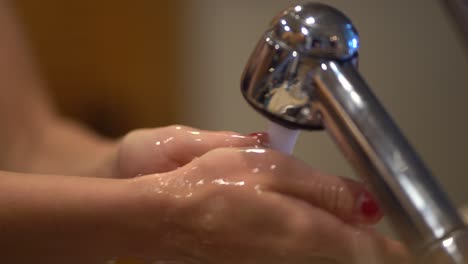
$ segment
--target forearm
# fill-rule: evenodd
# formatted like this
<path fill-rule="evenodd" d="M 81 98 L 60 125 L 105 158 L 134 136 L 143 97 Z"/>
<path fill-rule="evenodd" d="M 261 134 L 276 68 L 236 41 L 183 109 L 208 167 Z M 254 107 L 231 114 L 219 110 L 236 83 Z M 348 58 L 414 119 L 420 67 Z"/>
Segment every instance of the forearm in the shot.
<path fill-rule="evenodd" d="M 96 174 L 109 176 L 109 172 L 100 171 L 93 163 L 101 162 L 108 158 L 106 152 L 112 144 L 111 144 L 82 128 L 60 119 L 55 112 L 45 91 L 43 82 L 33 61 L 18 21 L 14 16 L 11 1 L 0 0 L 0 65 L 0 169 L 22 172 L 28 172 L 82 175 Z"/>
<path fill-rule="evenodd" d="M 117 254 L 123 254 L 131 247 L 125 244 L 129 239 L 128 227 L 131 226 L 135 214 L 131 210 L 139 210 L 132 205 L 135 201 L 129 191 L 127 182 L 123 180 L 104 179 L 81 177 L 70 177 L 43 175 L 34 175 L 0 172 L 0 262 L 11 263 L 73 263 L 101 263 Z"/>
<path fill-rule="evenodd" d="M 57 119 L 46 127 L 42 128 L 40 133 L 32 135 L 34 141 L 28 146 L 23 146 L 21 150 L 18 150 L 15 157 L 10 158 L 7 169 L 14 171 L 50 174 L 85 176 L 113 177 L 114 171 L 117 142 L 103 138 L 77 123 L 64 119 Z"/>
<path fill-rule="evenodd" d="M 0 94 L 0 143 L 2 147 L 0 154 L 0 162 L 15 153 L 26 141 L 31 139 L 34 134 L 40 132 L 53 116 L 53 110 L 50 105 L 49 100 L 43 88 L 43 83 L 33 62 L 25 41 L 17 21 L 13 15 L 13 10 L 10 1 L 0 0 L 0 58 Z"/>

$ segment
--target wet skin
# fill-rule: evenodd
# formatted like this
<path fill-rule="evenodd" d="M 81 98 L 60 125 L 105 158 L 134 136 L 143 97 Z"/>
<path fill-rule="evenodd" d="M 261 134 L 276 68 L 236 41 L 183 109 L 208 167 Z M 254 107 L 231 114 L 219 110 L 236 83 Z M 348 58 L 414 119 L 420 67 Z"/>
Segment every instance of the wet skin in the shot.
<path fill-rule="evenodd" d="M 140 130 L 131 133 L 109 149 L 111 152 L 99 171 L 108 171 L 104 178 L 51 175 L 31 175 L 0 172 L 2 191 L 0 195 L 0 226 L 8 226 L 2 232 L 0 247 L 4 249 L 3 260 L 13 263 L 90 263 L 102 263 L 110 259 L 132 257 L 151 263 L 155 261 L 174 261 L 180 263 L 406 263 L 406 253 L 401 245 L 377 234 L 369 227 L 383 217 L 380 210 L 368 210 L 370 205 L 378 206 L 363 185 L 347 179 L 321 173 L 292 157 L 264 147 L 267 143 L 264 135 L 245 136 L 232 132 L 213 132 L 178 126 Z M 21 236 L 27 230 L 27 239 Z"/>
<path fill-rule="evenodd" d="M 378 235 L 368 226 L 377 223 L 383 215 L 371 194 L 360 184 L 350 180 L 318 172 L 300 161 L 262 146 L 268 145 L 267 138 L 263 133 L 244 136 L 230 132 L 208 132 L 180 126 L 171 126 L 156 137 L 150 135 L 150 131 L 139 131 L 123 140 L 119 157 L 120 163 L 127 164 L 120 167 L 124 177 L 139 176 L 128 181 L 145 206 L 145 213 L 155 212 L 154 216 L 144 217 L 151 221 L 143 224 L 142 239 L 148 234 L 157 235 L 157 243 L 163 244 L 159 257 L 163 259 L 182 260 L 189 263 L 367 263 L 362 261 L 376 261 L 380 263 L 404 263 L 406 253 L 401 245 Z M 162 156 L 164 166 L 137 162 L 143 157 L 157 157 Z M 148 242 L 149 248 L 142 246 L 137 249 L 145 256 L 154 253 L 154 243 Z M 150 170 L 160 173 L 141 176 Z M 186 146 L 196 146 L 193 151 Z M 214 149 L 214 145 L 225 147 Z M 140 143 L 151 147 L 146 149 Z"/>

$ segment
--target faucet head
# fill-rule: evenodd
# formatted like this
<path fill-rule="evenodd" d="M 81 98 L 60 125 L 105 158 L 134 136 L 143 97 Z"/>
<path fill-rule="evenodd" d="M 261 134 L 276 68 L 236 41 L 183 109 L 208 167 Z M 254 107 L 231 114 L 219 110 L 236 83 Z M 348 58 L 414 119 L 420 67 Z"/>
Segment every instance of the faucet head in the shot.
<path fill-rule="evenodd" d="M 357 61 L 359 42 L 358 34 L 351 22 L 345 15 L 336 9 L 320 3 L 306 3 L 290 7 L 278 14 L 272 21 L 268 30 L 264 33 L 251 56 L 242 76 L 241 85 L 241 90 L 244 97 L 251 106 L 271 120 L 292 129 L 322 129 L 322 123 L 318 112 L 314 110 L 314 72 L 320 67 L 322 62 L 331 60 L 339 62 L 350 61 Z"/>

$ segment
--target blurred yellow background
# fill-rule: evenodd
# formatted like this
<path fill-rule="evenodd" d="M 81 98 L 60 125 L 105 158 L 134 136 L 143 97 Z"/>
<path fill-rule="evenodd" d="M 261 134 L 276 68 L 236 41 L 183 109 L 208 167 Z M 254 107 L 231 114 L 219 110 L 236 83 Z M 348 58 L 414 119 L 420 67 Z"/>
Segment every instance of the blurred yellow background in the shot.
<path fill-rule="evenodd" d="M 177 1 L 156 1 L 146 0 L 142 1 L 100 0 L 63 1 L 59 0 L 18 0 L 16 2 L 18 16 L 23 23 L 32 48 L 41 67 L 42 73 L 49 85 L 51 93 L 63 113 L 83 121 L 93 128 L 108 136 L 119 136 L 133 128 L 161 126 L 174 123 L 177 118 L 175 98 L 177 91 L 176 74 L 176 57 Z"/>
<path fill-rule="evenodd" d="M 177 47 L 176 48 L 178 22 L 177 17 L 178 1 L 116 1 L 104 0 L 96 1 L 90 0 L 72 1 L 50 0 L 16 0 L 17 13 L 23 24 L 32 49 L 50 89 L 50 93 L 61 112 L 66 115 L 78 120 L 104 135 L 114 137 L 120 136 L 132 129 L 143 127 L 155 127 L 175 123 L 178 115 L 176 96 L 179 92 L 176 81 Z M 109 264 L 140 264 L 145 263 L 135 259 L 109 260 Z"/>

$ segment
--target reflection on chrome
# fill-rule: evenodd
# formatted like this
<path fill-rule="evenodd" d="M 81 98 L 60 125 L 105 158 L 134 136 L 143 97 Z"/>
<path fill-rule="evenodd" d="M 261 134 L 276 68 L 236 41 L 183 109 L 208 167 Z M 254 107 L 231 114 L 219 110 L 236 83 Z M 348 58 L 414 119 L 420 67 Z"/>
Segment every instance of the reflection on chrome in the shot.
<path fill-rule="evenodd" d="M 445 240 L 442 241 L 443 246 L 447 248 L 451 247 L 453 243 L 453 238 L 451 238 L 453 237 L 449 238 Z"/>
<path fill-rule="evenodd" d="M 359 36 L 351 21 L 341 12 L 331 7 L 316 3 L 307 3 L 288 8 L 276 17 L 258 43 L 247 64 L 242 77 L 241 88 L 242 93 L 248 103 L 259 112 L 272 121 L 290 129 L 316 130 L 325 128 L 331 135 L 365 181 L 370 184 L 375 194 L 384 206 L 395 230 L 422 263 L 442 263 L 457 264 L 468 263 L 468 231 L 455 208 L 433 178 L 431 174 L 372 92 L 356 68 L 359 45 Z"/>
<path fill-rule="evenodd" d="M 467 263 L 462 261 L 464 261 L 464 257 L 461 253 L 460 255 L 460 250 L 464 250 L 460 248 L 459 247 L 455 242 L 455 238 L 453 236 L 442 241 L 443 250 L 447 252 L 448 254 L 446 255 L 450 255 L 452 259 L 451 262 L 446 262 L 449 263 L 453 263 L 455 260 L 456 262 L 455 263 Z"/>
<path fill-rule="evenodd" d="M 337 77 L 339 82 L 343 88 L 344 89 L 349 93 L 349 97 L 353 100 L 357 107 L 362 107 L 363 103 L 361 98 L 358 93 L 354 90 L 353 86 L 349 81 L 348 79 L 344 77 L 342 73 L 339 71 L 337 66 L 334 62 L 330 62 L 330 67 L 333 71 L 334 73 Z M 323 64 L 321 65 L 325 65 L 325 69 L 327 68 L 325 64 L 321 63 Z M 323 70 L 323 66 L 322 67 Z"/>
<path fill-rule="evenodd" d="M 306 23 L 306 24 L 310 25 L 315 23 L 315 19 L 313 17 L 309 17 L 305 19 Z"/>

